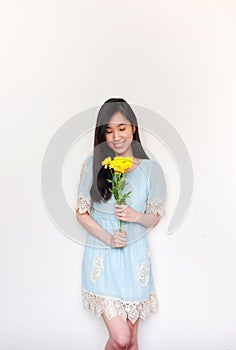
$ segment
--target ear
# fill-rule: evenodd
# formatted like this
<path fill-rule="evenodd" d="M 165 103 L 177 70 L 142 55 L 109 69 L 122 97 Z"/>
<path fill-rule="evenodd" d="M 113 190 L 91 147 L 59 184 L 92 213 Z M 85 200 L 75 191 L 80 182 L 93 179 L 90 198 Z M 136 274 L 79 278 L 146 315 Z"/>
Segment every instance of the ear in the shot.
<path fill-rule="evenodd" d="M 136 130 L 136 126 L 134 125 L 132 125 L 132 132 L 133 134 Z"/>

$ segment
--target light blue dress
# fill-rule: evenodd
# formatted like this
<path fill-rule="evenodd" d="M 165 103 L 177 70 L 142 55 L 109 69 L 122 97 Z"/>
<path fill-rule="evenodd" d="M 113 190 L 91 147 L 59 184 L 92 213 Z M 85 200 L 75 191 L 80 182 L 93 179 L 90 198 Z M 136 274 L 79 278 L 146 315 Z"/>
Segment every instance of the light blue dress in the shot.
<path fill-rule="evenodd" d="M 82 264 L 82 297 L 85 308 L 89 309 L 98 317 L 104 312 L 109 319 L 118 314 L 125 320 L 129 319 L 133 324 L 139 317 L 145 319 L 149 313 L 156 311 L 158 302 L 153 280 L 151 265 L 151 259 L 147 236 L 148 229 L 137 223 L 130 223 L 123 221 L 122 228 L 127 234 L 127 245 L 123 248 L 111 248 L 88 232 Z M 157 161 L 143 158 L 138 167 L 130 173 L 126 173 L 126 186 L 123 193 L 132 192 L 126 202 L 129 206 L 142 213 L 151 213 L 165 215 L 166 183 L 164 174 L 161 167 Z M 113 195 L 108 201 L 99 203 L 92 201 L 89 193 L 93 179 L 93 155 L 89 155 L 82 166 L 78 188 L 76 209 L 81 213 L 88 211 L 90 215 L 103 229 L 112 234 L 119 229 L 119 220 L 114 213 L 115 199 Z"/>

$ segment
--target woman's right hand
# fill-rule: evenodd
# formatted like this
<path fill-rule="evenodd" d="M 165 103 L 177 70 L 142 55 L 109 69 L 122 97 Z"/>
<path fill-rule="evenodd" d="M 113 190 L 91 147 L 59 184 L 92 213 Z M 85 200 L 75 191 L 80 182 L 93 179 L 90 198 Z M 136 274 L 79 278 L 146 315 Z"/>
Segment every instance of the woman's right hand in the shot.
<path fill-rule="evenodd" d="M 121 231 L 115 231 L 113 235 L 111 235 L 110 246 L 110 247 L 115 248 L 120 248 L 125 247 L 127 243 L 126 238 L 126 233 L 125 231 L 119 232 Z"/>

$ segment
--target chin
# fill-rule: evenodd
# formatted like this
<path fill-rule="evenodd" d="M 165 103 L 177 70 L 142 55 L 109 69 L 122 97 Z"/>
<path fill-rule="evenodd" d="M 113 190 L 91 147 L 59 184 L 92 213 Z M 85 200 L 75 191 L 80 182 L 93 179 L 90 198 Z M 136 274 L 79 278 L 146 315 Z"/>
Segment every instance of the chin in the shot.
<path fill-rule="evenodd" d="M 113 149 L 117 156 L 124 156 L 125 157 L 128 152 L 129 155 L 129 150 L 130 152 L 129 148 L 127 149 L 123 149 L 117 150 L 119 149 Z"/>
<path fill-rule="evenodd" d="M 114 151 L 117 156 L 121 156 L 126 153 L 128 152 L 129 153 L 131 149 L 131 144 L 127 145 L 128 144 L 125 144 L 120 148 L 113 147 L 115 146 L 113 145 L 108 146 Z"/>

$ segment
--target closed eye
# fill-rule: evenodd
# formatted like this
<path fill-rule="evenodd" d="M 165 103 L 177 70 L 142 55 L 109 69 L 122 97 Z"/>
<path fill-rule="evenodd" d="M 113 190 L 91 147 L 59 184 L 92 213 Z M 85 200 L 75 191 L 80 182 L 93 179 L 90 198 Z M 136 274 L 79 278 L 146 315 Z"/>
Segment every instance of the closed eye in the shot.
<path fill-rule="evenodd" d="M 109 134 L 113 132 L 111 131 L 105 130 L 105 132 Z M 121 129 L 118 130 L 120 131 L 125 131 L 127 129 L 125 128 Z"/>

